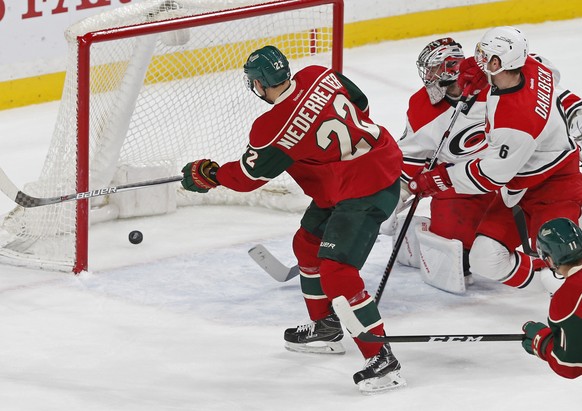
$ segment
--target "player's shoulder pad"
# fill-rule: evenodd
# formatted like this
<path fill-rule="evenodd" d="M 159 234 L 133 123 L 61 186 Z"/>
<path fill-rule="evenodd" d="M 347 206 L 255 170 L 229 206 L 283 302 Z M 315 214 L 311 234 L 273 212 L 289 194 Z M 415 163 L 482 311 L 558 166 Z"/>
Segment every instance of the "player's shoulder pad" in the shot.
<path fill-rule="evenodd" d="M 450 104 L 444 99 L 435 105 L 432 105 L 426 89 L 423 87 L 410 97 L 407 115 L 409 122 L 414 132 L 415 132 L 432 121 L 450 108 Z"/>
<path fill-rule="evenodd" d="M 579 272 L 567 278 L 562 286 L 554 293 L 550 306 L 549 317 L 551 321 L 557 323 L 575 315 L 582 317 L 582 272 Z"/>

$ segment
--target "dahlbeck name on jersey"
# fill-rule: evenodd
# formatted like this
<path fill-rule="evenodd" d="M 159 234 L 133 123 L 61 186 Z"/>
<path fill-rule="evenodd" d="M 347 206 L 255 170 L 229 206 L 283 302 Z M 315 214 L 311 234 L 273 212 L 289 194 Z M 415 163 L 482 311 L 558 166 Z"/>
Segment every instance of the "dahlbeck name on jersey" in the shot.
<path fill-rule="evenodd" d="M 538 115 L 544 119 L 547 119 L 549 112 L 551 104 L 552 95 L 553 87 L 553 77 L 551 72 L 544 70 L 544 68 L 538 65 L 538 85 L 536 106 L 534 110 Z M 533 79 L 530 80 L 533 82 Z"/>
<path fill-rule="evenodd" d="M 330 73 L 325 76 L 307 97 L 302 105 L 292 119 L 283 136 L 276 144 L 282 146 L 287 149 L 291 149 L 296 144 L 304 137 L 317 118 L 326 103 L 331 99 L 335 92 L 341 88 L 342 84 L 334 73 Z"/>

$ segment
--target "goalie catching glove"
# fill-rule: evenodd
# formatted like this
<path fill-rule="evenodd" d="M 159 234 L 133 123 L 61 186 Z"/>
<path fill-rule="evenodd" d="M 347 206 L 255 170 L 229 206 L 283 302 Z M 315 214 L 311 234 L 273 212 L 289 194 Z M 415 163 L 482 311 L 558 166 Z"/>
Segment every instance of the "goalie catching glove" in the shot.
<path fill-rule="evenodd" d="M 421 172 L 414 176 L 408 184 L 410 191 L 414 194 L 423 197 L 427 197 L 432 196 L 442 191 L 449 189 L 452 185 L 450 178 L 446 169 L 447 165 L 443 163 L 437 165 L 434 169 L 425 172 Z"/>
<path fill-rule="evenodd" d="M 220 166 L 215 162 L 208 159 L 201 159 L 187 164 L 182 168 L 183 178 L 181 181 L 182 186 L 187 190 L 202 193 L 206 193 L 211 189 L 219 185 L 219 183 L 216 178 L 216 174 Z"/>
<path fill-rule="evenodd" d="M 527 321 L 522 327 L 525 334 L 525 338 L 522 342 L 523 349 L 530 354 L 535 355 L 544 360 L 546 360 L 546 350 L 549 342 L 551 341 L 552 333 L 550 328 L 541 322 Z"/>

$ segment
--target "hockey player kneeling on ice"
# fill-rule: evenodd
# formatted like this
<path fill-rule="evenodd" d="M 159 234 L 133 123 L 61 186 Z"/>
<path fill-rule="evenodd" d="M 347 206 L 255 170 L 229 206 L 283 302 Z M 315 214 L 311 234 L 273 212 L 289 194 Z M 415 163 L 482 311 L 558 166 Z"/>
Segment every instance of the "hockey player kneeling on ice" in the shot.
<path fill-rule="evenodd" d="M 526 336 L 521 345 L 530 354 L 535 355 L 547 362 L 555 373 L 565 378 L 573 379 L 582 375 L 582 230 L 571 220 L 564 218 L 555 218 L 542 225 L 537 236 L 537 245 L 538 253 L 550 269 L 565 278 L 562 284 L 555 292 L 551 300 L 548 319 L 549 327 L 540 322 L 529 321 L 522 326 Z"/>
<path fill-rule="evenodd" d="M 475 56 L 471 63 L 460 67 L 459 80 L 464 89 L 473 87 L 482 88 L 481 81 L 472 74 L 476 65 L 492 87 L 487 95 L 486 134 L 488 146 L 477 158 L 449 164 L 441 163 L 428 172 L 415 175 L 408 186 L 416 195 L 433 196 L 453 189 L 458 193 L 478 195 L 495 192 L 496 196 L 482 216 L 476 231 L 477 235 L 468 255 L 472 273 L 518 288 L 526 287 L 535 277 L 535 272 L 544 265 L 539 258 L 534 258 L 517 249 L 522 243 L 511 208 L 519 205 L 525 214 L 528 233 L 536 233 L 544 222 L 561 216 L 577 222 L 581 216 L 582 197 L 582 175 L 579 168 L 579 148 L 569 136 L 568 122 L 579 106 L 581 99 L 558 84 L 552 70 L 543 63 L 528 55 L 528 42 L 522 30 L 506 26 L 487 30 L 476 47 Z"/>
<path fill-rule="evenodd" d="M 220 186 L 238 191 L 254 190 L 286 171 L 313 201 L 305 211 L 293 240 L 293 248 L 300 269 L 301 289 L 312 323 L 288 329 L 284 333 L 285 347 L 291 351 L 337 354 L 344 354 L 342 325 L 332 308 L 332 300 L 340 296 L 345 297 L 367 331 L 378 336 L 384 335 L 384 325 L 376 303 L 366 290 L 359 272 L 375 242 L 381 225 L 395 209 L 399 196 L 402 155 L 394 139 L 386 129 L 372 122 L 368 115 L 368 100 L 361 90 L 342 74 L 320 66 L 308 66 L 291 77 L 288 60 L 275 46 L 266 46 L 251 53 L 244 67 L 248 89 L 273 107 L 254 121 L 250 133 L 249 144 L 240 159 L 221 165 L 207 159 L 193 161 L 184 167 L 182 184 L 187 190 L 203 193 Z M 361 392 L 367 394 L 383 391 L 406 384 L 400 374 L 400 364 L 394 356 L 388 343 L 363 341 L 353 338 L 366 361 L 363 369 L 353 375 L 353 379 Z"/>

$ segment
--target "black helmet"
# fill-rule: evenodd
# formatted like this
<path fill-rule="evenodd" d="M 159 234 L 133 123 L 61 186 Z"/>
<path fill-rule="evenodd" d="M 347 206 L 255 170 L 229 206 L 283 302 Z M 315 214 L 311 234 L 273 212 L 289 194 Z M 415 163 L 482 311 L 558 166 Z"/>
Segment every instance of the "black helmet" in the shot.
<path fill-rule="evenodd" d="M 551 258 L 554 268 L 564 264 L 571 264 L 575 263 L 582 258 L 582 231 L 578 225 L 566 218 L 555 218 L 544 223 L 540 228 L 537 238 L 537 246 L 538 254 L 545 260 L 549 257 Z"/>
<path fill-rule="evenodd" d="M 253 52 L 248 58 L 244 66 L 244 72 L 246 77 L 247 87 L 254 92 L 253 80 L 258 80 L 264 88 L 276 86 L 291 78 L 288 60 L 282 52 L 274 46 L 269 45 L 261 48 Z"/>

